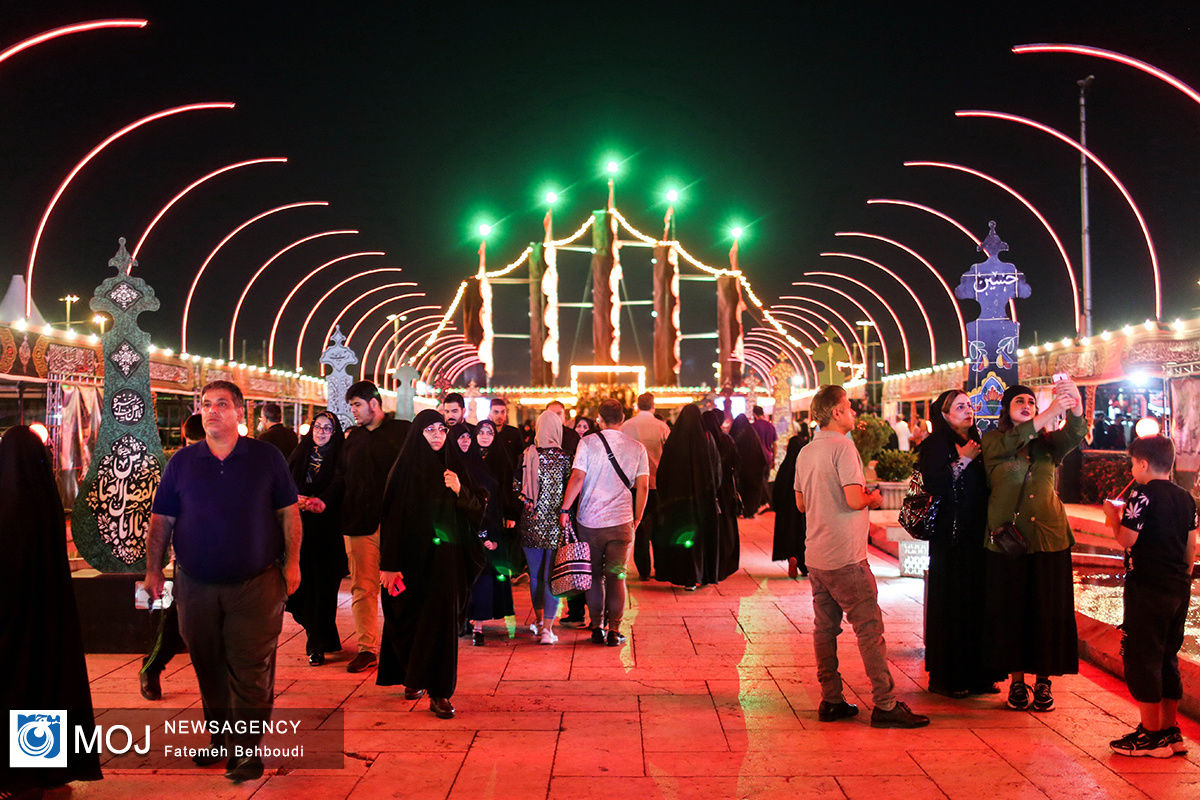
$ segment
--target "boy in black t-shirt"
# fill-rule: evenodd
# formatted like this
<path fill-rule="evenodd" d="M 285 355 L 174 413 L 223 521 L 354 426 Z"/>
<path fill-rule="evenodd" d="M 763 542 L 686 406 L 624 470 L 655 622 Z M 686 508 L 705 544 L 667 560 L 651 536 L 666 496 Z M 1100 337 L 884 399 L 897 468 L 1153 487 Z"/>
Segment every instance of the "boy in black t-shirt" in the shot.
<path fill-rule="evenodd" d="M 1176 709 L 1183 692 L 1177 656 L 1183 640 L 1200 521 L 1194 497 L 1169 479 L 1175 455 L 1171 440 L 1161 435 L 1136 439 L 1128 446 L 1132 474 L 1138 485 L 1130 494 L 1127 504 L 1117 500 L 1105 500 L 1105 516 L 1118 542 L 1129 550 L 1131 565 L 1126 577 L 1124 596 L 1123 657 L 1126 683 L 1140 710 L 1141 723 L 1133 732 L 1109 743 L 1115 754 L 1164 758 L 1187 752 L 1176 719 Z"/>

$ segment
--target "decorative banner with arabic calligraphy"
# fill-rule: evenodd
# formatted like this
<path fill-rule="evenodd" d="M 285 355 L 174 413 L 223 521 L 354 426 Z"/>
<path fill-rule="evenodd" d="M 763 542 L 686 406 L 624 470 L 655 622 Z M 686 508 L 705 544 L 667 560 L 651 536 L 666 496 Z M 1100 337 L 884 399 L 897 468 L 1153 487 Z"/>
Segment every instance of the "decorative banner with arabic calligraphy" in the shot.
<path fill-rule="evenodd" d="M 978 427 L 981 433 L 993 428 L 999 415 L 1001 396 L 1007 387 L 1018 382 L 1019 323 L 1007 317 L 1005 309 L 1011 299 L 1030 297 L 1031 291 L 1022 274 L 1014 265 L 999 260 L 999 253 L 1009 249 L 996 233 L 996 222 L 990 221 L 988 235 L 979 247 L 987 257 L 983 263 L 974 264 L 962 277 L 956 291 L 957 298 L 975 300 L 980 306 L 979 318 L 967 324 L 968 342 L 968 379 L 965 389 L 970 393 Z"/>
<path fill-rule="evenodd" d="M 98 285 L 89 307 L 112 316 L 112 325 L 103 337 L 104 402 L 95 453 L 77 497 L 72 514 L 72 535 L 79 553 L 91 566 L 102 572 L 141 572 L 145 570 L 145 543 L 154 493 L 159 483 L 165 461 L 155 420 L 150 385 L 149 336 L 136 325 L 140 312 L 157 310 L 160 306 L 152 288 L 128 273 L 133 263 L 121 238 L 118 253 L 108 262 L 118 273 Z"/>

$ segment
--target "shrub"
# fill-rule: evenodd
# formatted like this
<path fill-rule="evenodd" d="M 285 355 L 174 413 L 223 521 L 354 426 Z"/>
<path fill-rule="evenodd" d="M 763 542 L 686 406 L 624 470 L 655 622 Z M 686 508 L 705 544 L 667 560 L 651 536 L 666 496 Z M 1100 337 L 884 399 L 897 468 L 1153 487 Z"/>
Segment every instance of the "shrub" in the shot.
<path fill-rule="evenodd" d="M 899 482 L 907 480 L 911 475 L 915 465 L 917 457 L 915 453 L 906 451 L 894 450 L 883 450 L 878 454 L 875 469 L 876 476 L 880 481 L 891 482 Z"/>
<path fill-rule="evenodd" d="M 891 428 L 884 420 L 873 414 L 864 413 L 857 416 L 854 428 L 851 435 L 864 465 L 874 458 L 883 448 L 889 439 L 892 432 Z"/>

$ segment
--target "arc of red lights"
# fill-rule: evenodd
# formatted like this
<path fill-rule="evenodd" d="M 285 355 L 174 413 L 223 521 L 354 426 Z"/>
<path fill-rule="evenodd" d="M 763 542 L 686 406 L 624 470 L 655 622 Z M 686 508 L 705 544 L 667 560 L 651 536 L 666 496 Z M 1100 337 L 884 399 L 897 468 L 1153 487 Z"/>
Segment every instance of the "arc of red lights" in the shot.
<path fill-rule="evenodd" d="M 889 268 L 876 261 L 856 254 L 840 252 L 821 252 L 820 257 L 836 257 L 852 259 L 873 266 L 887 274 L 899 283 L 907 292 L 917 306 L 925 323 L 931 354 L 931 365 L 937 363 L 936 346 L 932 325 L 926 309 L 924 305 L 916 293 L 906 281 Z"/>
<path fill-rule="evenodd" d="M 862 288 L 872 295 L 890 314 L 899 332 L 904 353 L 905 371 L 911 369 L 910 360 L 910 351 L 904 327 L 891 304 L 878 293 L 868 285 L 854 278 L 838 273 L 815 271 L 811 271 L 804 274 L 808 277 L 816 277 L 839 278 L 854 284 Z"/>
<path fill-rule="evenodd" d="M 1118 52 L 1084 45 L 1043 43 L 1014 46 L 1011 51 L 1015 54 L 1042 53 L 1069 53 L 1096 57 L 1127 65 L 1144 72 L 1164 82 L 1188 96 L 1194 102 L 1200 105 L 1200 93 L 1186 83 L 1169 73 L 1146 62 Z"/>
<path fill-rule="evenodd" d="M 349 332 L 346 336 L 345 341 L 347 347 L 353 336 L 372 314 L 402 296 L 394 296 L 381 301 L 362 314 L 351 327 Z M 365 363 L 371 344 L 368 344 L 367 348 L 364 349 L 361 358 Z M 388 324 L 393 324 L 389 319 Z"/>
<path fill-rule="evenodd" d="M 824 331 L 817 323 L 807 317 L 802 316 L 796 313 L 782 310 L 772 310 L 773 315 L 783 317 L 791 317 L 798 321 L 812 326 L 813 330 L 817 331 L 817 337 L 824 337 Z M 784 320 L 783 324 L 798 332 L 806 338 L 812 343 L 814 348 L 819 347 L 825 343 L 820 338 L 816 338 L 805 329 L 801 327 L 794 322 Z"/>
<path fill-rule="evenodd" d="M 383 301 L 364 314 L 358 323 L 352 328 L 352 332 L 356 331 L 359 324 L 364 321 L 371 313 L 388 304 L 402 300 L 425 297 L 425 292 L 409 292 L 391 296 Z M 392 286 L 416 286 L 417 284 L 409 282 L 403 282 Z M 309 316 L 305 321 L 305 327 L 311 319 L 311 311 Z M 367 355 L 364 350 L 363 357 L 362 357 L 365 362 Z M 406 314 L 413 309 L 407 309 L 402 313 Z M 297 359 L 299 359 L 299 349 L 297 352 Z"/>
<path fill-rule="evenodd" d="M 467 344 L 452 344 L 439 355 L 429 361 L 426 367 L 425 374 L 429 379 L 433 378 L 457 358 L 464 358 L 477 357 L 477 349 Z"/>
<path fill-rule="evenodd" d="M 762 365 L 757 368 L 764 375 L 767 382 L 772 385 L 777 384 L 778 380 L 771 372 L 775 365 L 777 358 L 776 354 L 764 345 L 760 344 L 749 343 L 744 345 L 743 352 L 743 357 L 750 356 Z"/>
<path fill-rule="evenodd" d="M 877 321 L 864 305 L 847 293 L 839 289 L 821 283 L 809 281 L 794 281 L 791 285 L 815 288 L 820 288 L 837 294 L 849 301 L 862 313 L 875 329 L 880 342 L 883 353 L 884 369 L 886 373 L 890 374 L 890 362 L 888 354 L 889 347 L 883 336 L 881 328 Z M 864 352 L 864 364 L 869 360 L 869 353 Z"/>
<path fill-rule="evenodd" d="M 420 337 L 440 321 L 440 314 L 427 314 L 408 321 L 398 329 L 381 345 L 374 369 L 374 375 L 379 376 L 383 367 L 382 376 L 390 374 L 400 367 L 400 361 L 414 345 L 420 341 Z M 392 348 L 389 354 L 388 346 Z"/>
<path fill-rule="evenodd" d="M 327 201 L 303 201 L 279 206 L 263 212 L 241 223 L 225 236 L 207 256 L 195 274 L 186 297 L 182 314 L 181 329 L 181 352 L 188 352 L 187 335 L 187 329 L 191 303 L 199 281 L 202 275 L 220 250 L 239 233 L 253 224 L 269 216 L 283 211 L 301 207 L 318 206 L 329 206 Z"/>
<path fill-rule="evenodd" d="M 452 382 L 458 378 L 466 369 L 477 364 L 481 364 L 484 363 L 476 357 L 465 359 L 465 360 L 454 368 L 448 375 L 447 379 Z"/>
<path fill-rule="evenodd" d="M 1162 312 L 1161 279 L 1157 255 L 1145 218 L 1125 186 L 1111 169 L 1089 149 L 1057 130 L 1040 122 L 1016 115 L 999 112 L 976 110 L 962 110 L 954 112 L 957 117 L 993 119 L 1021 124 L 1043 132 L 1072 147 L 1089 160 L 1109 178 L 1126 202 L 1138 223 L 1147 246 L 1154 282 L 1155 320 L 1161 320 Z"/>
<path fill-rule="evenodd" d="M 334 320 L 327 333 L 324 341 L 327 342 L 332 338 L 334 330 L 343 318 L 348 314 L 351 307 L 375 292 L 389 287 L 386 286 L 382 287 L 377 287 L 357 297 L 348 304 L 342 310 Z M 438 305 L 422 305 L 413 307 L 404 313 L 406 316 L 419 311 L 437 310 L 442 308 Z M 422 314 L 416 319 L 427 319 L 429 315 Z M 321 373 L 323 376 L 325 365 L 321 364 Z M 402 330 L 408 326 L 407 322 L 406 324 L 396 331 Z"/>
<path fill-rule="evenodd" d="M 452 383 L 455 378 L 474 362 L 479 362 L 477 352 L 473 349 L 465 354 L 459 353 L 452 356 L 445 361 L 441 366 L 447 381 Z"/>
<path fill-rule="evenodd" d="M 322 303 L 335 291 L 353 280 L 363 277 L 365 273 L 359 273 L 342 281 L 323 295 L 313 306 L 301 327 L 297 340 L 296 354 L 297 370 L 299 370 L 303 338 L 308 326 Z M 377 291 L 390 288 L 413 287 L 417 286 L 416 282 L 406 281 L 395 282 L 378 287 L 366 293 L 368 295 Z M 394 299 L 424 297 L 426 293 L 422 291 L 399 295 Z M 391 270 L 400 271 L 400 268 L 379 268 L 379 271 Z"/>
<path fill-rule="evenodd" d="M 887 204 L 917 209 L 939 218 L 949 223 L 962 233 L 987 257 L 992 256 L 982 246 L 981 241 L 965 226 L 960 222 L 944 212 L 926 205 L 910 201 L 891 199 L 868 199 L 867 205 L 880 204 Z M 1017 322 L 1017 314 L 1014 300 L 1010 298 L 1008 304 L 1011 319 Z"/>
<path fill-rule="evenodd" d="M 441 336 L 429 350 L 413 359 L 413 367 L 419 371 L 423 377 L 432 377 L 431 366 L 453 348 L 461 348 L 465 347 L 471 350 L 476 349 L 465 343 L 465 338 L 460 334 L 454 334 L 449 336 Z M 431 382 L 426 379 L 426 383 Z"/>
<path fill-rule="evenodd" d="M 191 191 L 209 180 L 229 171 L 252 165 L 271 163 L 287 163 L 288 159 L 284 157 L 269 157 L 243 161 L 227 165 L 211 172 L 190 184 L 168 201 L 149 223 L 139 238 L 131 253 L 131 257 L 136 260 L 144 243 L 151 232 L 164 215 L 178 202 Z"/>
<path fill-rule="evenodd" d="M 75 176 L 94 158 L 109 145 L 134 130 L 156 120 L 190 111 L 234 108 L 235 104 L 231 102 L 212 102 L 185 105 L 166 109 L 147 116 L 127 125 L 109 136 L 90 150 L 86 156 L 76 164 L 56 189 L 39 222 L 30 250 L 27 267 L 25 317 L 29 319 L 32 309 L 33 277 L 39 245 L 49 218 L 61 197 Z"/>
<path fill-rule="evenodd" d="M 369 359 L 369 351 L 381 335 L 390 328 L 394 328 L 392 320 L 387 320 L 380 326 L 370 339 L 360 358 L 360 379 L 365 379 L 366 369 L 366 365 Z M 366 321 L 366 315 L 356 323 L 356 327 Z M 378 384 L 379 379 L 378 370 L 377 368 L 373 376 Z M 378 368 L 378 357 L 376 363 Z"/>
<path fill-rule="evenodd" d="M 373 374 L 378 381 L 380 374 L 380 368 L 384 363 L 385 355 L 388 345 L 392 345 L 393 349 L 386 359 L 386 368 L 383 374 L 387 375 L 387 370 L 399 368 L 399 362 L 415 344 L 419 343 L 422 337 L 430 330 L 440 324 L 441 315 L 424 315 L 414 320 L 411 320 L 394 333 L 380 349 Z"/>
<path fill-rule="evenodd" d="M 765 369 L 762 363 L 762 357 L 752 352 L 744 352 L 741 358 L 732 355 L 728 360 L 734 362 L 739 362 L 751 369 L 759 373 L 769 391 L 777 381 L 769 374 L 769 370 Z"/>
<path fill-rule="evenodd" d="M 805 371 L 807 367 L 812 370 L 811 375 L 815 379 L 815 364 L 809 355 L 791 345 L 787 340 L 772 329 L 759 327 L 746 332 L 745 337 L 748 340 L 764 339 L 768 343 L 778 348 L 788 355 L 806 382 L 811 374 Z"/>
<path fill-rule="evenodd" d="M 376 286 L 357 296 L 347 303 L 335 317 L 330 325 L 326 334 L 321 343 L 322 349 L 330 341 L 337 326 L 353 305 L 374 293 L 391 288 L 396 288 L 407 285 L 415 286 L 415 283 L 407 282 L 398 282 Z M 397 267 L 385 267 L 358 273 L 346 279 L 328 292 L 317 304 L 314 309 L 330 295 L 344 284 L 364 276 L 378 272 L 400 272 L 404 269 Z M 299 354 L 308 323 L 308 319 L 301 329 L 297 341 L 297 358 L 299 364 Z M 323 376 L 325 364 L 321 364 L 321 373 Z"/>
<path fill-rule="evenodd" d="M 230 349 L 228 358 L 233 359 L 236 326 L 242 307 L 251 288 L 264 271 L 272 264 L 286 253 L 310 241 L 331 236 L 344 235 L 357 235 L 360 231 L 347 229 L 345 230 L 330 230 L 303 237 L 292 242 L 278 251 L 264 262 L 246 283 L 240 294 L 231 318 L 229 334 Z"/>
<path fill-rule="evenodd" d="M 5 61 L 23 51 L 37 45 L 63 36 L 100 29 L 133 28 L 144 28 L 148 23 L 147 19 L 108 19 L 96 20 L 68 25 L 46 31 L 21 41 L 0 52 L 0 63 Z"/>
<path fill-rule="evenodd" d="M 823 338 L 826 334 L 826 330 L 832 330 L 845 349 L 849 358 L 853 358 L 854 346 L 859 343 L 851 325 L 847 325 L 851 332 L 854 344 L 847 340 L 829 318 L 813 310 L 787 304 L 777 303 L 772 306 L 773 313 L 778 309 L 784 309 L 783 313 L 789 313 L 793 316 L 805 319 L 805 317 L 800 317 L 800 312 L 811 318 L 815 318 L 825 325 L 826 329 L 822 330 L 813 323 L 820 331 Z"/>
<path fill-rule="evenodd" d="M 268 367 L 273 367 L 273 355 L 275 340 L 280 322 L 289 302 L 307 282 L 317 274 L 331 266 L 354 258 L 387 255 L 382 251 L 361 251 L 343 255 L 330 260 L 313 269 L 295 284 L 281 304 L 274 320 L 268 341 Z"/>
<path fill-rule="evenodd" d="M 866 351 L 863 342 L 858 335 L 856 327 L 833 307 L 823 302 L 810 297 L 798 296 L 781 296 L 780 300 L 804 301 L 817 306 L 827 311 L 846 326 L 854 342 L 858 347 L 860 352 L 864 357 L 865 364 Z M 786 308 L 793 307 L 782 303 L 777 305 L 782 308 Z M 849 356 L 853 359 L 853 350 L 849 350 Z"/>
<path fill-rule="evenodd" d="M 927 259 L 910 247 L 893 239 L 879 235 L 861 232 L 836 232 L 835 236 L 866 238 L 886 243 L 899 249 L 913 257 L 924 266 L 935 278 L 943 289 L 955 313 L 960 330 L 961 344 L 963 358 L 967 353 L 967 336 L 964 319 L 958 302 L 953 291 L 946 281 Z"/>
<path fill-rule="evenodd" d="M 922 161 L 906 161 L 903 166 L 910 167 L 915 166 L 934 167 L 953 170 L 972 175 L 995 185 L 1008 193 L 1029 210 L 1042 225 L 1050 236 L 1059 252 L 1068 276 L 1072 291 L 1072 299 L 1075 316 L 1075 326 L 1077 334 L 1081 332 L 1082 316 L 1080 309 L 1080 293 L 1071 263 L 1061 239 L 1045 217 L 1030 201 L 1012 187 L 993 176 L 963 165 L 946 162 Z"/>

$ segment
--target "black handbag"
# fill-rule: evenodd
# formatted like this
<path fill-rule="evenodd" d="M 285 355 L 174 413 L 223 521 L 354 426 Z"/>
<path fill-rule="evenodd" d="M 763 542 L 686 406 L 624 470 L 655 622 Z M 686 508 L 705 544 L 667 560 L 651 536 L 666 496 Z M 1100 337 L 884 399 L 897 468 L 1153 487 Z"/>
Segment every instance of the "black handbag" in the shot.
<path fill-rule="evenodd" d="M 898 522 L 914 539 L 926 541 L 932 540 L 935 534 L 936 521 L 942 498 L 928 493 L 924 488 L 922 474 L 919 469 L 914 469 L 899 512 Z"/>
<path fill-rule="evenodd" d="M 1003 554 L 1014 558 L 1025 554 L 1028 549 L 1028 542 L 1018 528 L 1015 523 L 1025 491 L 1032 465 L 1032 458 L 1031 456 L 1018 495 L 1017 505 L 1014 510 L 1012 520 L 1004 523 L 989 533 L 989 542 Z"/>

